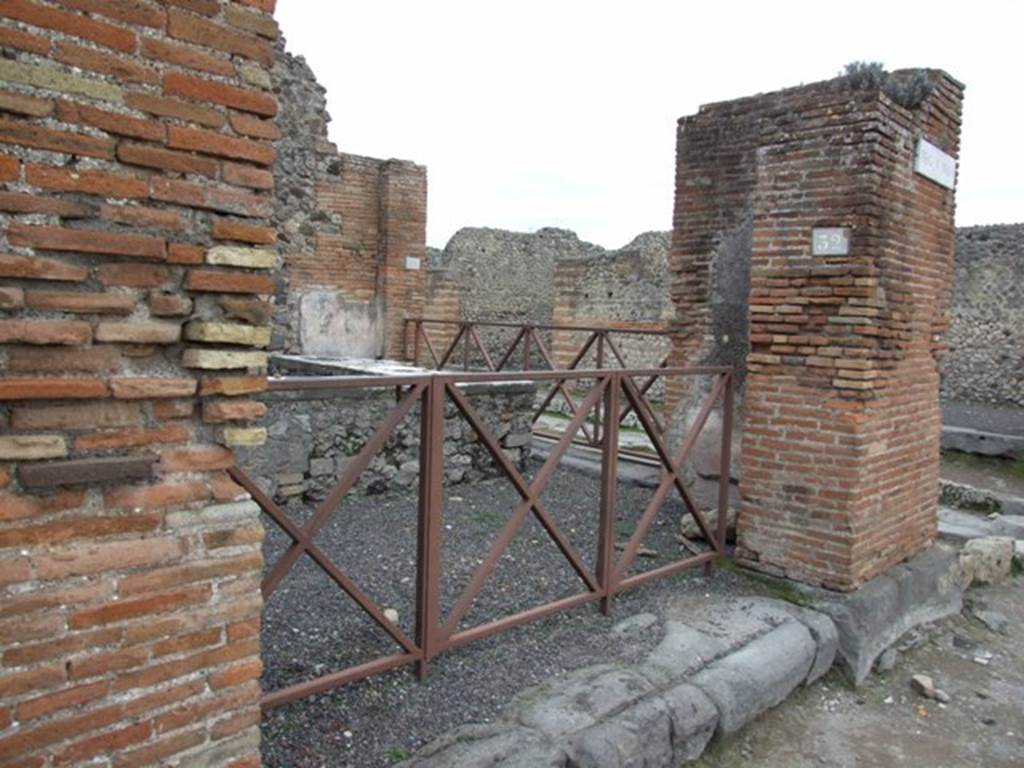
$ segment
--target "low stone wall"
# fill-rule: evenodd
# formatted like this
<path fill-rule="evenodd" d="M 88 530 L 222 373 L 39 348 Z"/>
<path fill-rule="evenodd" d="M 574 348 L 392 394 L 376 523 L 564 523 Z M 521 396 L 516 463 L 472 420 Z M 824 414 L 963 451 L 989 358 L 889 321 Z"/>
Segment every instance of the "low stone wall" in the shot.
<path fill-rule="evenodd" d="M 397 403 L 394 388 L 293 390 L 263 393 L 261 399 L 268 409 L 264 420 L 269 437 L 262 447 L 239 451 L 239 464 L 280 501 L 302 496 L 317 500 L 324 497 Z M 535 395 L 535 385 L 526 381 L 495 384 L 473 384 L 461 389 L 516 466 L 523 466 L 531 451 L 531 410 Z M 415 405 L 358 479 L 357 491 L 371 494 L 414 485 L 419 479 L 420 405 Z M 444 481 L 448 484 L 472 482 L 501 473 L 485 445 L 451 402 L 446 404 Z M 274 358 L 274 372 L 292 375 L 327 375 L 387 373 L 423 373 L 418 369 L 381 366 L 364 361 L 334 361 L 303 357 L 282 356 Z"/>

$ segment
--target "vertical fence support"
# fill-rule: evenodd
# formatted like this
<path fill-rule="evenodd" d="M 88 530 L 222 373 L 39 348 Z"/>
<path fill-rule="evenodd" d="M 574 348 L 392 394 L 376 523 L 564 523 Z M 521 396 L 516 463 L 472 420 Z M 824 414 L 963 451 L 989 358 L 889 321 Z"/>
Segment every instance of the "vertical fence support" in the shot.
<path fill-rule="evenodd" d="M 418 366 L 420 357 L 421 347 L 422 321 L 418 320 L 414 320 L 414 340 L 413 363 L 414 366 Z"/>
<path fill-rule="evenodd" d="M 731 467 L 731 448 L 732 438 L 735 383 L 733 373 L 725 373 L 726 381 L 723 396 L 722 423 L 722 439 L 719 470 L 720 474 L 719 487 L 717 530 L 716 533 L 718 554 L 721 558 L 725 553 Z"/>
<path fill-rule="evenodd" d="M 593 422 L 593 442 L 596 447 L 602 445 L 602 405 L 600 402 L 595 406 Z M 606 335 L 604 331 L 598 333 L 597 338 L 596 361 L 596 368 L 599 370 L 604 369 L 605 343 L 605 337 Z"/>
<path fill-rule="evenodd" d="M 610 372 L 604 395 L 604 426 L 602 450 L 598 546 L 596 576 L 603 595 L 600 606 L 605 616 L 610 614 L 614 590 L 614 554 L 618 477 L 618 431 L 619 395 L 622 384 L 621 374 Z"/>
<path fill-rule="evenodd" d="M 529 371 L 530 369 L 531 342 L 533 334 L 533 330 L 532 326 L 526 326 L 524 330 L 523 343 L 523 371 Z"/>
<path fill-rule="evenodd" d="M 443 495 L 445 378 L 435 374 L 424 392 L 421 402 L 420 456 L 419 461 L 419 509 L 418 532 L 416 634 L 422 657 L 416 664 L 416 673 L 422 680 L 428 673 L 430 659 L 438 652 L 439 615 Z"/>

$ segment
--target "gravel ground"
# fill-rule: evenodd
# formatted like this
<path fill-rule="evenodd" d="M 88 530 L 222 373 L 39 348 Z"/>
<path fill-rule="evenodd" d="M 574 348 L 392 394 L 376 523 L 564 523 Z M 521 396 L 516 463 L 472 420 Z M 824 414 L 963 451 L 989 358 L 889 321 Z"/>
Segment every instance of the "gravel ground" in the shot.
<path fill-rule="evenodd" d="M 742 589 L 741 579 L 723 570 L 706 580 L 699 569 L 654 582 L 617 596 L 612 617 L 604 617 L 592 604 L 453 650 L 433 661 L 429 679 L 421 684 L 408 666 L 267 712 L 262 723 L 264 763 L 268 768 L 318 766 L 365 768 L 391 765 L 456 725 L 494 719 L 517 691 L 560 673 L 601 661 L 638 659 L 661 639 L 658 630 L 621 637 L 608 634 L 617 621 L 644 611 L 657 614 L 670 597 L 688 591 L 728 595 Z M 264 690 L 271 690 L 395 652 L 399 648 L 356 607 L 307 557 L 282 582 L 265 609 L 263 634 Z M 413 494 L 374 496 L 352 494 L 316 540 L 382 607 L 397 609 L 402 630 L 413 637 L 416 501 Z M 468 627 L 584 590 L 583 585 L 532 515 L 515 539 L 463 624 Z M 445 498 L 442 616 L 446 614 L 486 552 L 518 496 L 508 480 L 498 479 L 454 487 Z M 592 569 L 596 542 L 598 480 L 561 466 L 541 500 Z M 647 570 L 685 555 L 675 537 L 682 505 L 672 494 L 651 529 L 633 572 Z M 650 488 L 620 485 L 616 536 L 625 541 L 654 491 Z M 264 553 L 271 564 L 289 541 L 270 524 Z M 526 474 L 530 479 L 541 464 L 532 461 Z"/>

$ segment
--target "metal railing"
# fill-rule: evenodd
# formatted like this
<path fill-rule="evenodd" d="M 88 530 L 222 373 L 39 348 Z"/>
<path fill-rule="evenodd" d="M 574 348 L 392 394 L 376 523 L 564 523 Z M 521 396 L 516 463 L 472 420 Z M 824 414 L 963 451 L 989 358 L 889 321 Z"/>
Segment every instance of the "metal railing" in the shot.
<path fill-rule="evenodd" d="M 441 653 L 513 627 L 587 603 L 598 602 L 606 614 L 617 592 L 700 565 L 709 573 L 714 561 L 724 556 L 733 410 L 733 372 L 725 367 L 670 368 L 505 372 L 501 373 L 445 372 L 410 376 L 298 377 L 269 380 L 270 391 L 370 389 L 395 388 L 396 403 L 304 523 L 297 522 L 238 465 L 228 471 L 292 542 L 269 569 L 262 582 L 263 597 L 268 599 L 301 558 L 308 557 L 400 647 L 402 651 L 263 694 L 262 707 L 268 708 L 311 695 L 403 665 L 412 664 L 422 678 L 432 660 Z M 344 499 L 388 439 L 418 404 L 419 408 L 419 474 L 414 637 L 408 636 L 349 574 L 317 544 L 317 535 L 338 511 Z M 519 496 L 490 548 L 447 615 L 441 615 L 441 595 L 445 460 L 445 410 L 450 403 L 461 414 Z M 524 380 L 542 382 L 588 381 L 587 390 L 572 419 L 531 481 L 515 466 L 463 390 L 463 385 Z M 461 625 L 498 563 L 531 512 L 582 581 L 582 592 L 465 629 Z M 594 510 L 597 520 L 595 568 L 589 569 L 540 497 L 590 412 L 601 405 L 603 442 L 600 457 L 600 489 Z M 654 448 L 660 470 L 660 482 L 619 555 L 615 546 L 619 426 L 626 408 L 636 413 Z M 636 380 L 663 376 L 713 376 L 711 391 L 677 450 L 671 452 Z M 709 549 L 640 573 L 629 573 L 650 527 L 672 490 L 676 491 L 708 543 Z M 682 468 L 714 409 L 720 403 L 722 417 L 717 527 L 712 531 L 682 479 Z"/>
<path fill-rule="evenodd" d="M 422 362 L 426 367 L 441 371 L 453 365 L 467 371 L 474 369 L 499 372 L 512 369 L 526 371 L 538 368 L 532 361 L 536 356 L 547 371 L 577 370 L 586 363 L 592 363 L 593 369 L 631 368 L 617 341 L 616 336 L 636 337 L 643 336 L 670 339 L 672 334 L 659 324 L 632 324 L 619 326 L 559 325 L 540 325 L 498 321 L 453 321 L 424 318 L 410 318 L 405 321 L 406 358 L 416 365 L 420 365 L 424 347 L 430 357 Z M 535 426 L 558 396 L 567 407 L 570 415 L 575 417 L 579 405 L 564 380 L 557 380 L 535 409 L 531 423 Z M 549 332 L 584 336 L 583 340 L 567 355 L 569 362 L 561 366 L 542 337 Z M 581 428 L 583 441 L 593 447 L 600 447 L 602 440 L 601 404 L 594 411 L 592 423 Z M 511 340 L 494 340 L 498 345 L 500 354 L 495 354 L 480 332 L 489 329 L 501 329 L 515 332 Z M 432 326 L 443 331 L 450 337 L 439 353 L 428 330 Z M 646 396 L 659 379 L 653 374 L 639 385 L 640 393 Z M 644 400 L 647 416 L 662 429 L 666 426 L 659 420 L 649 400 Z M 667 351 L 656 365 L 663 370 L 668 366 L 669 359 Z M 629 416 L 632 406 L 620 415 L 620 424 Z"/>

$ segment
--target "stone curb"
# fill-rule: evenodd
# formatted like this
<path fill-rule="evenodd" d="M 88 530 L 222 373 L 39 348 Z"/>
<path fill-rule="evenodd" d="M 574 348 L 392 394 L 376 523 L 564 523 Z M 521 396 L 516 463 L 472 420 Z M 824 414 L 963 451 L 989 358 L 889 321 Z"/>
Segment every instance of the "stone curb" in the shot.
<path fill-rule="evenodd" d="M 838 633 L 831 619 L 823 613 L 771 599 L 747 598 L 703 610 L 680 609 L 687 620 L 667 619 L 663 641 L 638 665 L 606 664 L 579 669 L 521 692 L 510 704 L 497 724 L 460 727 L 429 744 L 400 766 L 404 768 L 464 768 L 548 766 L 555 768 L 631 768 L 678 765 L 699 758 L 713 737 L 731 734 L 790 695 L 797 687 L 815 682 L 832 666 L 838 647 Z"/>

